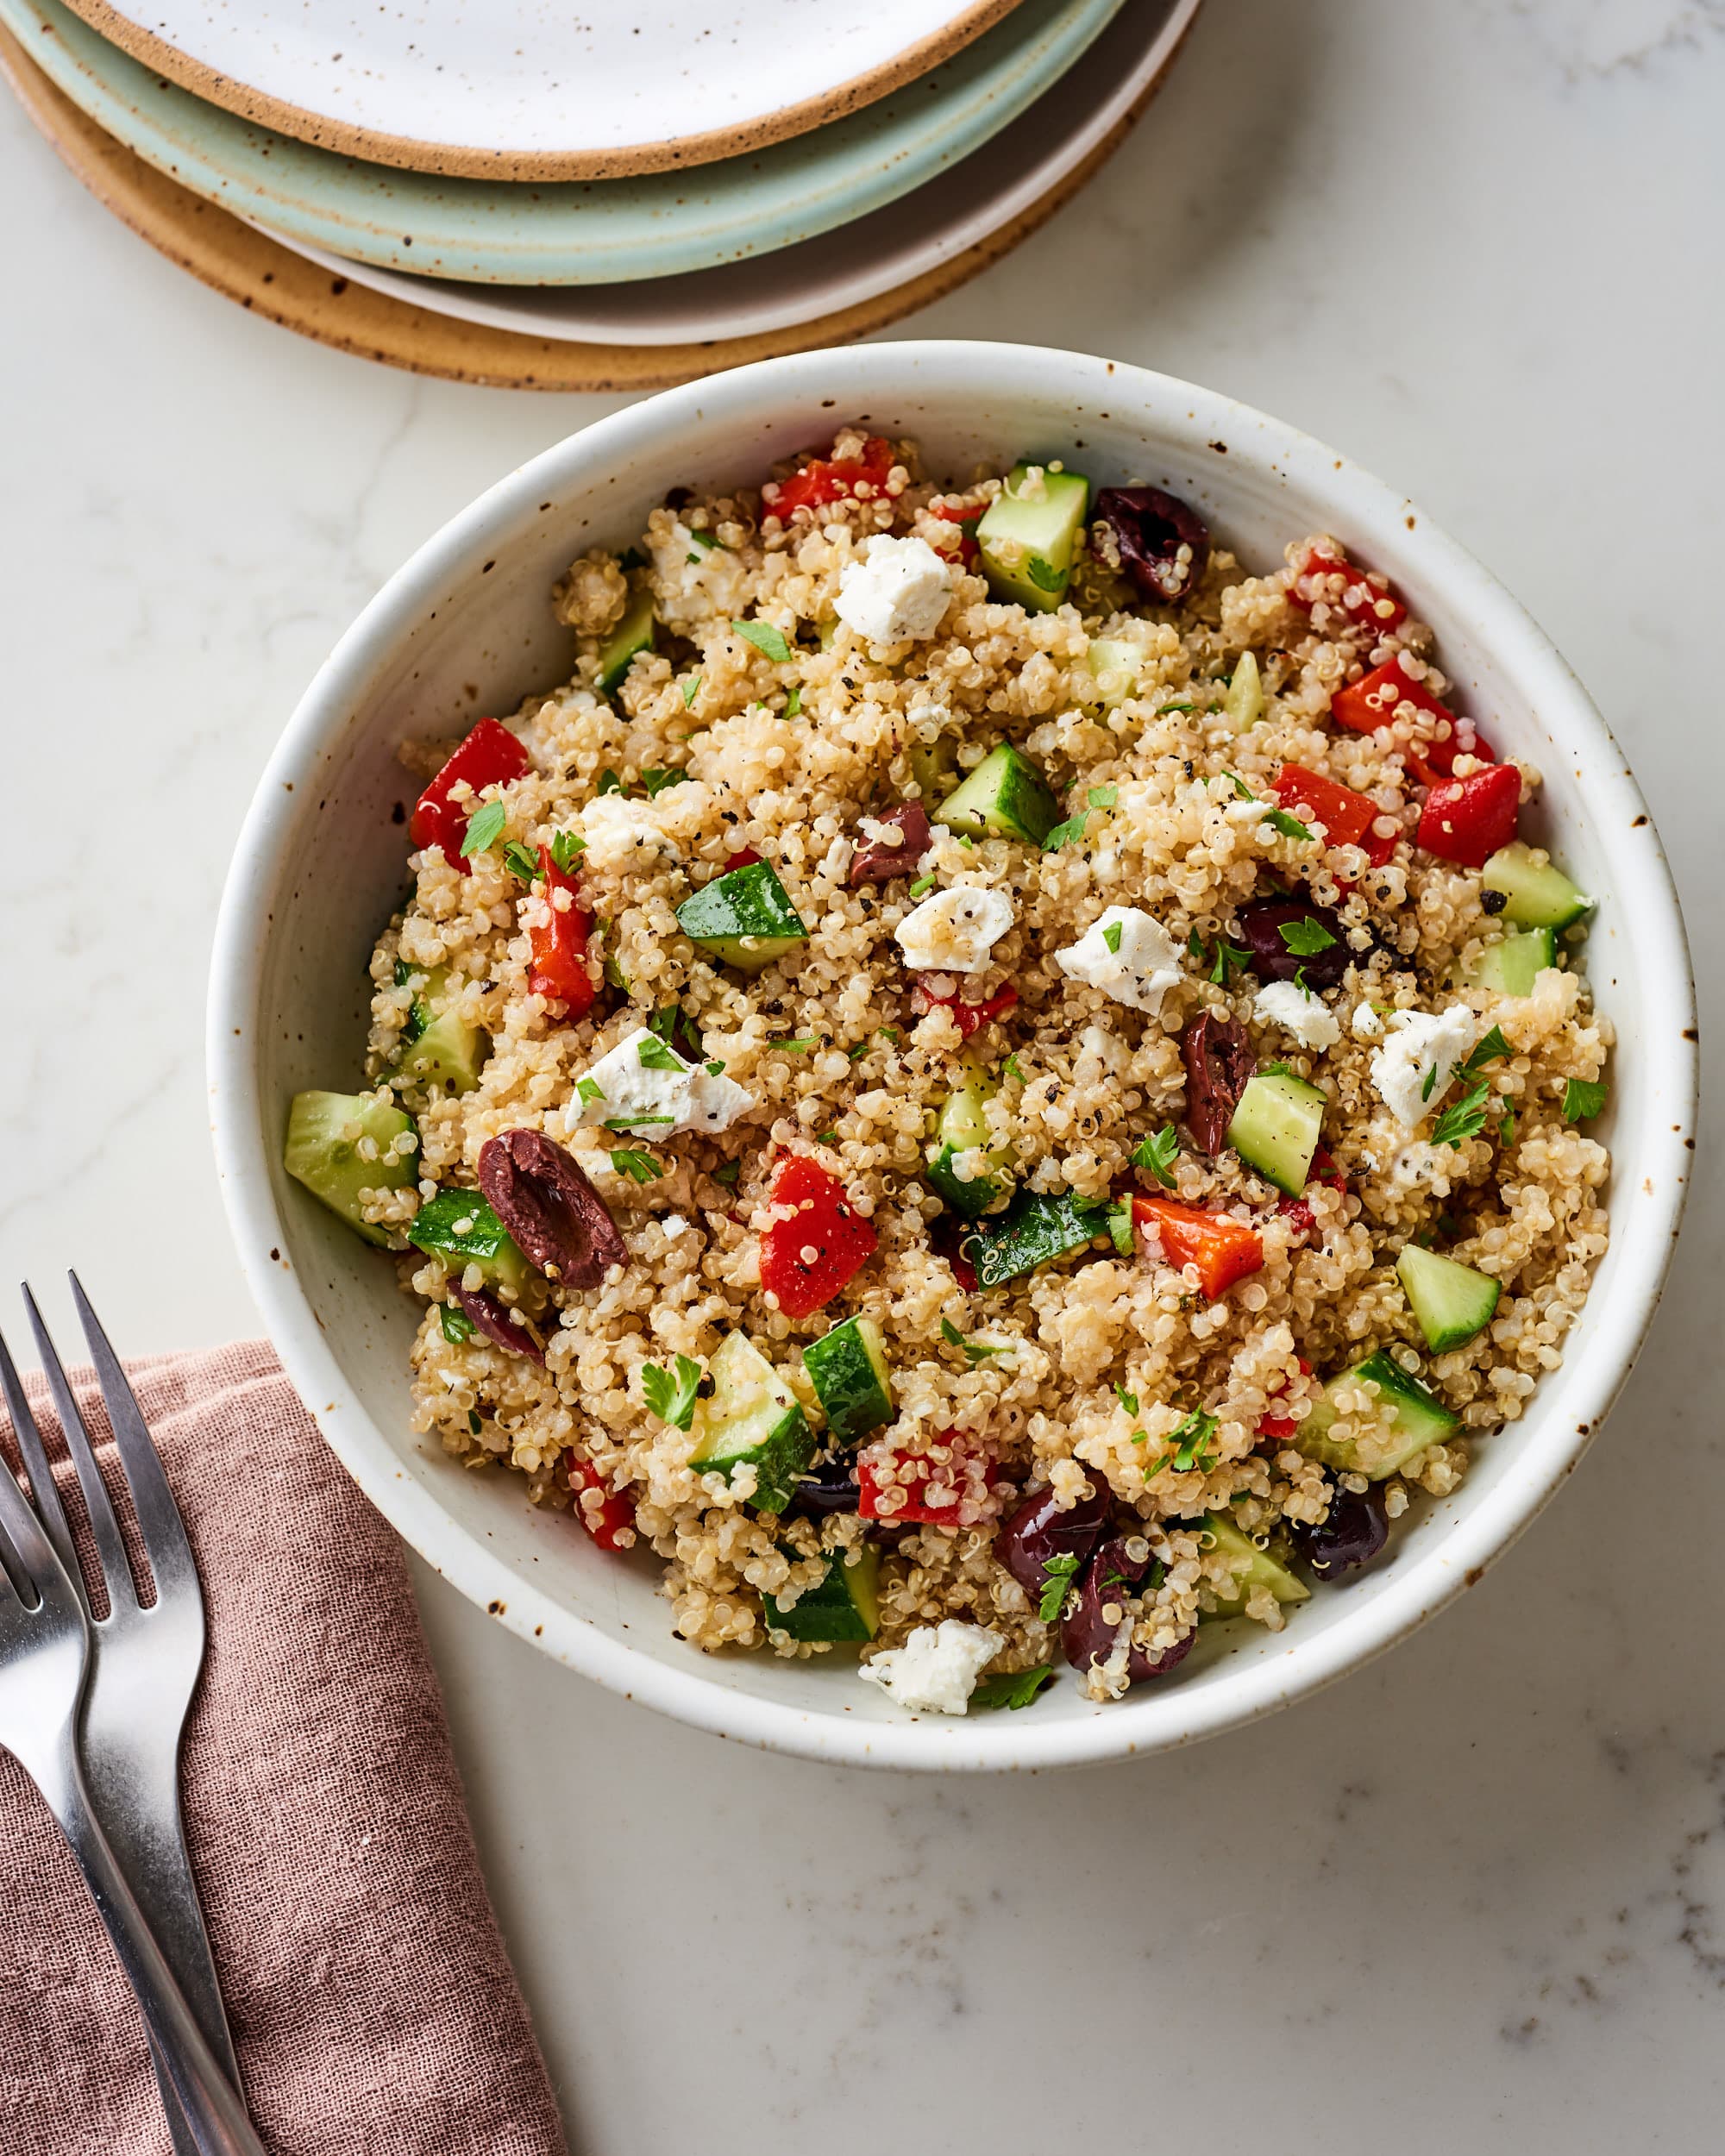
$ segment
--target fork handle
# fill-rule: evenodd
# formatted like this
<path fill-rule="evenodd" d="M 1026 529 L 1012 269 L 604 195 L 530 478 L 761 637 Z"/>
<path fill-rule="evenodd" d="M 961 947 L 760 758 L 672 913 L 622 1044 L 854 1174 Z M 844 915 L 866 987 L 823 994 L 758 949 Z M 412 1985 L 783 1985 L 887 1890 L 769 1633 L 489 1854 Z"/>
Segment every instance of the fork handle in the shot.
<path fill-rule="evenodd" d="M 141 2007 L 156 2062 L 179 2103 L 186 2133 L 198 2156 L 267 2156 L 235 2090 L 223 2074 L 144 1917 L 90 1802 L 77 1754 L 69 1747 L 57 1764 L 56 1787 L 43 1789 L 68 1841 Z"/>

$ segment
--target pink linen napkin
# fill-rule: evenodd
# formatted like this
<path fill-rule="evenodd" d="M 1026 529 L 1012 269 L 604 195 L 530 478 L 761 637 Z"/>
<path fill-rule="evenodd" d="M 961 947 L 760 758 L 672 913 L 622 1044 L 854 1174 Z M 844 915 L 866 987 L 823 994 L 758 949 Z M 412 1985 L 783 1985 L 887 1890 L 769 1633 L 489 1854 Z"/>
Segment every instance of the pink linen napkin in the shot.
<path fill-rule="evenodd" d="M 182 1508 L 205 1588 L 210 1649 L 185 1736 L 183 1782 L 187 1833 L 250 2107 L 267 2148 L 283 2156 L 563 2156 L 565 2145 L 549 2081 L 481 1877 L 438 1691 L 395 1538 L 328 1451 L 264 1343 L 135 1363 L 129 1369 Z M 9 2156 L 172 2156 L 139 2016 L 66 1846 L 21 1769 L 0 1753 L 0 2145 Z M 93 1435 L 108 1431 L 91 1371 L 71 1374 Z M 53 1451 L 58 1432 L 37 1382 L 30 1400 Z"/>

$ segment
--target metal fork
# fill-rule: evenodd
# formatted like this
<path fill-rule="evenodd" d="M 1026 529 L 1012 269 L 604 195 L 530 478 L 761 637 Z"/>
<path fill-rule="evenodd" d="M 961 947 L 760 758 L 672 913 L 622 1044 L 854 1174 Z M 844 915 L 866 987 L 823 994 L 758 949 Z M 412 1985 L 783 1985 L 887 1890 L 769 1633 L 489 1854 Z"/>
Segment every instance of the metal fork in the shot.
<path fill-rule="evenodd" d="M 154 1602 L 140 1604 L 119 1527 L 84 1421 L 29 1288 L 23 1292 L 38 1351 L 81 1489 L 106 1593 L 108 1615 L 97 1620 L 84 1601 L 90 1660 L 82 1720 L 82 1762 L 88 1799 L 222 2074 L 238 2088 L 234 2053 L 183 1836 L 178 1785 L 179 1753 L 184 1720 L 203 1661 L 205 1635 L 202 1594 L 183 1523 L 132 1390 L 75 1275 L 72 1290 L 97 1371 L 155 1585 Z M 0 1380 L 44 1532 L 75 1593 L 81 1580 L 78 1555 L 40 1436 L 3 1340 L 0 1338 Z M 176 2097 L 173 2077 L 152 2032 L 152 2053 L 176 2150 L 185 2156 L 203 2147 Z"/>
<path fill-rule="evenodd" d="M 78 1753 L 79 1711 L 91 1660 L 91 1632 L 80 1595 L 9 1470 L 0 1463 L 0 1742 L 28 1771 L 66 1837 L 143 2012 L 147 2030 L 198 2156 L 264 2156 L 264 2153 L 172 1975 L 90 1801 Z M 17 1430 L 34 1428 L 10 1363 L 0 1343 L 9 1405 Z"/>

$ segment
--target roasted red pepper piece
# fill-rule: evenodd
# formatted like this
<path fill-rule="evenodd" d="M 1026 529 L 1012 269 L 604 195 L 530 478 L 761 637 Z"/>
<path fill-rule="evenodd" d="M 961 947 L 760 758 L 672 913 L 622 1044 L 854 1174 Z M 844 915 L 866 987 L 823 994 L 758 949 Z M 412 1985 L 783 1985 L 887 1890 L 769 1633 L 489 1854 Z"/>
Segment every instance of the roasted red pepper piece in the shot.
<path fill-rule="evenodd" d="M 557 868 L 548 847 L 539 849 L 539 877 L 549 919 L 530 928 L 531 958 L 528 978 L 529 992 L 563 1000 L 570 1021 L 582 1017 L 596 1000 L 597 988 L 586 958 L 591 918 L 574 900 L 577 881 Z M 568 892 L 571 900 L 566 910 L 557 908 L 555 893 Z"/>
<path fill-rule="evenodd" d="M 975 534 L 983 511 L 982 505 L 968 506 L 949 504 L 931 506 L 931 513 L 938 519 L 958 524 L 963 534 L 957 551 L 957 559 L 967 567 L 976 560 L 979 550 Z"/>
<path fill-rule="evenodd" d="M 1395 630 L 1407 617 L 1408 609 L 1389 587 L 1386 580 L 1349 562 L 1331 548 L 1320 542 L 1310 547 L 1296 567 L 1287 592 L 1291 603 L 1308 614 L 1320 602 L 1338 608 L 1348 622 L 1381 636 Z"/>
<path fill-rule="evenodd" d="M 1234 1282 L 1263 1267 L 1263 1242 L 1258 1232 L 1227 1215 L 1208 1213 L 1198 1208 L 1159 1197 L 1134 1193 L 1132 1201 L 1135 1230 L 1140 1233 L 1157 1232 L 1165 1261 L 1176 1268 L 1195 1265 L 1204 1294 L 1214 1301 Z"/>
<path fill-rule="evenodd" d="M 1484 763 L 1495 761 L 1490 744 L 1471 721 L 1460 719 L 1408 670 L 1399 653 L 1358 682 L 1337 692 L 1332 699 L 1332 715 L 1341 726 L 1368 735 L 1402 717 L 1418 715 L 1415 733 L 1406 758 L 1421 782 L 1428 785 L 1452 771 L 1457 754 L 1468 753 Z"/>
<path fill-rule="evenodd" d="M 775 1168 L 767 1200 L 775 1210 L 794 1209 L 787 1218 L 775 1219 L 761 1237 L 760 1271 L 762 1288 L 776 1298 L 778 1309 L 792 1318 L 805 1317 L 821 1308 L 840 1292 L 877 1248 L 878 1237 L 871 1223 L 856 1212 L 843 1182 L 810 1155 L 789 1153 Z"/>
<path fill-rule="evenodd" d="M 882 437 L 868 437 L 862 459 L 815 459 L 784 481 L 768 481 L 762 488 L 762 501 L 767 512 L 787 522 L 796 509 L 818 508 L 853 495 L 860 481 L 875 493 L 883 487 L 895 460 L 890 443 Z"/>
<path fill-rule="evenodd" d="M 507 783 L 523 776 L 531 762 L 521 741 L 497 721 L 487 717 L 478 721 L 419 797 L 410 820 L 410 836 L 416 849 L 441 846 L 448 862 L 466 864 L 461 844 L 478 797 L 488 785 Z M 451 788 L 465 780 L 474 796 L 459 803 L 450 800 Z"/>
<path fill-rule="evenodd" d="M 895 1450 L 893 1454 L 896 1472 L 891 1479 L 882 1478 L 867 1456 L 858 1458 L 859 1516 L 893 1523 L 956 1524 L 968 1477 L 966 1457 L 976 1442 L 957 1430 L 949 1429 L 938 1432 L 938 1442 L 953 1449 L 955 1459 L 943 1465 L 924 1456 Z M 904 1495 L 904 1502 L 882 1512 L 880 1501 L 885 1486 Z M 991 1489 L 998 1476 L 998 1463 L 991 1457 L 984 1460 L 983 1476 Z M 944 1493 L 933 1501 L 923 1494 L 932 1481 Z"/>
<path fill-rule="evenodd" d="M 1258 1424 L 1256 1435 L 1258 1439 L 1281 1442 L 1294 1436 L 1300 1426 L 1297 1421 L 1290 1418 L 1266 1415 Z M 1308 1376 L 1311 1374 L 1312 1365 L 1302 1357 L 1296 1356 L 1295 1361 L 1301 1373 Z M 1285 1377 L 1275 1389 L 1279 1392 L 1286 1390 Z"/>
<path fill-rule="evenodd" d="M 1283 1195 L 1277 1202 L 1277 1213 L 1293 1222 L 1295 1232 L 1302 1238 L 1309 1238 L 1316 1231 L 1316 1217 L 1306 1198 Z M 1314 1182 L 1327 1185 L 1339 1193 L 1346 1191 L 1348 1180 L 1337 1168 L 1333 1156 L 1321 1145 L 1315 1151 L 1307 1182 L 1308 1189 Z"/>
<path fill-rule="evenodd" d="M 728 874 L 741 868 L 760 862 L 764 857 L 752 849 L 746 848 L 731 853 L 727 856 L 722 873 Z"/>
<path fill-rule="evenodd" d="M 963 1002 L 957 992 L 943 998 L 932 995 L 919 981 L 913 993 L 913 1005 L 920 1015 L 938 1006 L 948 1009 L 963 1038 L 968 1039 L 986 1025 L 996 1019 L 1017 1003 L 1019 993 L 1010 983 L 1004 986 L 994 996 L 975 1003 Z"/>
<path fill-rule="evenodd" d="M 575 1516 L 599 1547 L 616 1552 L 631 1547 L 635 1539 L 635 1506 L 628 1494 L 612 1494 L 595 1467 L 571 1452 L 568 1457 L 568 1475 Z"/>
<path fill-rule="evenodd" d="M 1431 853 L 1465 867 L 1479 867 L 1516 837 L 1521 780 L 1515 765 L 1495 765 L 1460 780 L 1442 780 L 1432 787 L 1421 814 L 1416 843 Z"/>
<path fill-rule="evenodd" d="M 1392 856 L 1396 841 L 1393 835 L 1386 838 L 1372 832 L 1371 825 L 1382 811 L 1370 799 L 1327 776 L 1293 764 L 1283 764 L 1271 786 L 1280 805 L 1294 815 L 1323 824 L 1328 844 L 1360 846 L 1373 866 L 1381 865 Z"/>

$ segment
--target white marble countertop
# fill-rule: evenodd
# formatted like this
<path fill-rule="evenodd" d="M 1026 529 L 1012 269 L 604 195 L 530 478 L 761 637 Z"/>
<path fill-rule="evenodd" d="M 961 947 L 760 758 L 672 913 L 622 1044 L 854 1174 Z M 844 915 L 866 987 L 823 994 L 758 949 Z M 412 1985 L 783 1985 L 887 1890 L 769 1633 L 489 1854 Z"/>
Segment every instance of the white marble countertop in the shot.
<path fill-rule="evenodd" d="M 652 1718 L 553 1667 L 427 1576 L 421 1588 L 495 1893 L 582 2156 L 687 2149 L 1043 2153 L 1073 2138 L 1154 2147 L 1200 2134 L 1346 2156 L 1695 2151 L 1716 2144 L 1725 2074 L 1725 1690 L 1719 1679 L 1725 1476 L 1718 1337 L 1721 1176 L 1705 1154 L 1677 1274 L 1635 1380 L 1576 1482 L 1517 1552 L 1460 1606 L 1389 1659 L 1280 1719 L 1176 1757 L 1075 1776 L 938 1783 L 761 1758 Z M 1559 639 L 1624 742 L 1673 854 L 1715 1025 L 1725 887 L 1725 716 L 1714 673 L 1725 429 L 1719 241 L 1725 172 L 1725 8 L 1721 0 L 1465 0 L 1429 9 L 1369 0 L 1214 0 L 1149 121 L 1089 194 L 1011 260 L 896 334 L 1069 342 L 1206 381 L 1304 424 L 1402 486 L 1496 569 Z M 5 237 L 3 975 L 19 1002 L 0 1080 L 0 1280 L 78 1263 L 127 1351 L 216 1341 L 257 1329 L 229 1255 L 204 1130 L 200 1024 L 210 919 L 238 820 L 276 730 L 340 630 L 413 546 L 497 474 L 616 400 L 502 394 L 412 379 L 296 341 L 180 276 L 108 217 L 0 102 L 0 214 Z"/>

